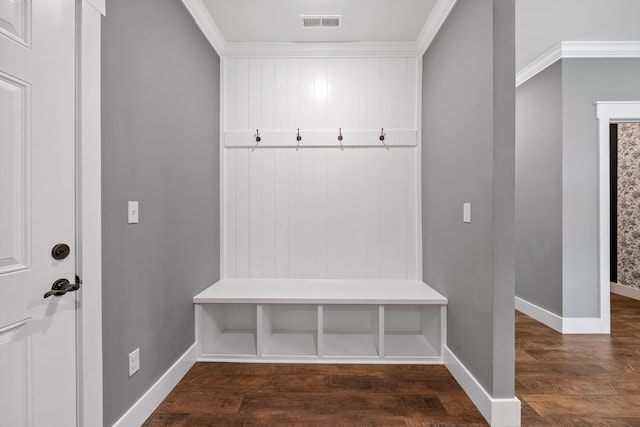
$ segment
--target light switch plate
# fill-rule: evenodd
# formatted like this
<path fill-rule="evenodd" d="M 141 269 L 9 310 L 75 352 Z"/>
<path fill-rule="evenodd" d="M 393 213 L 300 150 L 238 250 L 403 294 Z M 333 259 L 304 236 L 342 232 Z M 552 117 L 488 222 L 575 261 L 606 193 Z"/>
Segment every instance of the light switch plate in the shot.
<path fill-rule="evenodd" d="M 139 205 L 138 201 L 128 201 L 128 223 L 131 224 L 137 224 L 139 221 Z"/>
<path fill-rule="evenodd" d="M 463 222 L 466 223 L 471 223 L 471 203 L 463 203 Z"/>

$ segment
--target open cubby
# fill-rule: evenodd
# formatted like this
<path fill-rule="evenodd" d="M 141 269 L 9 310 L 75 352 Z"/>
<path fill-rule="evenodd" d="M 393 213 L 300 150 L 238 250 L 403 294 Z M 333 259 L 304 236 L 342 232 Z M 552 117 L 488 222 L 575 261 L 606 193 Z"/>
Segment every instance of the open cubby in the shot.
<path fill-rule="evenodd" d="M 287 356 L 291 357 L 310 356 L 317 356 L 318 309 L 316 305 L 282 304 L 262 305 L 262 355 L 269 356 Z"/>
<path fill-rule="evenodd" d="M 201 330 L 200 337 L 203 354 L 218 355 L 251 356 L 257 356 L 257 317 L 255 304 L 202 304 L 199 311 L 199 322 Z"/>
<path fill-rule="evenodd" d="M 336 362 L 355 363 L 443 363 L 442 347 L 446 340 L 446 299 L 431 287 L 418 280 L 337 280 L 267 279 L 224 279 L 206 289 L 194 297 L 196 312 L 196 334 L 198 341 L 198 361 L 213 361 Z"/>
<path fill-rule="evenodd" d="M 391 357 L 427 357 L 440 356 L 441 340 L 441 310 L 440 306 L 424 305 L 386 305 L 384 309 L 384 356 Z"/>
<path fill-rule="evenodd" d="M 326 305 L 322 307 L 323 312 L 322 345 L 322 355 L 330 357 L 374 357 L 379 355 L 379 309 L 377 305 Z"/>

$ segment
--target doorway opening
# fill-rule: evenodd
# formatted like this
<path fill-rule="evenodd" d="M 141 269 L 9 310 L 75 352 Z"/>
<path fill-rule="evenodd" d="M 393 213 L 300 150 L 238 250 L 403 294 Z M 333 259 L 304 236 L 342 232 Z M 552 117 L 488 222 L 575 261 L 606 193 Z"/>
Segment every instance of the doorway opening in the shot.
<path fill-rule="evenodd" d="M 611 263 L 611 220 L 613 216 L 611 212 L 611 168 L 611 124 L 617 124 L 631 122 L 636 123 L 640 122 L 640 101 L 596 102 L 596 115 L 598 122 L 598 239 L 599 297 L 600 301 L 599 308 L 599 317 L 596 326 L 602 333 L 610 333 L 610 295 L 617 287 L 611 280 L 611 269 L 616 267 Z"/>
<path fill-rule="evenodd" d="M 636 299 L 640 299 L 640 244 L 640 222 L 638 216 L 640 209 L 640 122 L 621 122 L 610 124 L 610 262 L 610 279 L 612 292 Z"/>

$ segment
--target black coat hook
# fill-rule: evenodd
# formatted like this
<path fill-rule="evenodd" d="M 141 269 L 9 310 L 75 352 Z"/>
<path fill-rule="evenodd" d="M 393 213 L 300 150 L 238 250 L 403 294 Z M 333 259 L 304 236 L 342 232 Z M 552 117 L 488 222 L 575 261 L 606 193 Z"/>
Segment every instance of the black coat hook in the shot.
<path fill-rule="evenodd" d="M 298 127 L 297 132 L 296 140 L 299 142 L 303 139 L 302 138 L 300 135 L 300 132 Z"/>
<path fill-rule="evenodd" d="M 261 137 L 259 135 L 259 131 L 260 130 L 256 129 L 256 132 L 255 139 L 258 144 L 261 140 Z"/>
<path fill-rule="evenodd" d="M 339 133 L 338 140 L 341 141 L 343 140 L 343 137 L 341 132 L 341 128 L 339 128 Z"/>
<path fill-rule="evenodd" d="M 385 139 L 385 137 L 384 128 L 381 129 L 381 134 L 379 138 L 380 141 L 384 141 Z"/>

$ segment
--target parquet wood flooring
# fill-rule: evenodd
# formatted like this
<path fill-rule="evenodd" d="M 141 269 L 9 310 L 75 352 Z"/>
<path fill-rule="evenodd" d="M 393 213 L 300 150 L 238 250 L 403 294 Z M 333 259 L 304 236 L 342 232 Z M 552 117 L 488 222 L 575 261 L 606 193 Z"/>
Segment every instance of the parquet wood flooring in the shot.
<path fill-rule="evenodd" d="M 395 365 L 253 364 L 219 363 L 197 363 L 144 424 L 148 427 L 171 426 L 403 426 L 407 427 L 448 426 L 486 426 L 484 419 L 444 366 Z M 520 313 L 516 313 L 516 394 L 522 403 L 522 425 L 534 427 L 565 426 L 640 427 L 640 302 L 611 294 L 612 335 L 563 335 Z"/>

